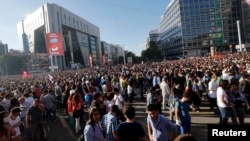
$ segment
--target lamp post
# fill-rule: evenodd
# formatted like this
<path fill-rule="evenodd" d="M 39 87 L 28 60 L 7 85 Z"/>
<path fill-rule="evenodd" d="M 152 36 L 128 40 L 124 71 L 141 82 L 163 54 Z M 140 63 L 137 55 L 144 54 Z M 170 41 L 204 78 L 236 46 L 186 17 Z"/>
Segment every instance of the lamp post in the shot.
<path fill-rule="evenodd" d="M 123 54 L 124 66 L 126 63 L 125 58 L 126 56 L 125 55 L 124 44 L 123 46 Z"/>
<path fill-rule="evenodd" d="M 235 23 L 237 23 L 238 37 L 240 49 L 240 53 L 242 50 L 241 36 L 240 25 L 240 21 L 238 19 L 237 22 Z"/>
<path fill-rule="evenodd" d="M 8 78 L 8 66 L 6 62 L 6 75 Z"/>

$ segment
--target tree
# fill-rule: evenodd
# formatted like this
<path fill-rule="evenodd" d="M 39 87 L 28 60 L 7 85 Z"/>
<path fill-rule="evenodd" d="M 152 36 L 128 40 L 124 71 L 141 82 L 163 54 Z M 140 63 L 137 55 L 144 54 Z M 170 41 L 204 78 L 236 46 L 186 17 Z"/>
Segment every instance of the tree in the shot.
<path fill-rule="evenodd" d="M 148 49 L 142 51 L 141 54 L 142 60 L 149 61 L 159 61 L 163 60 L 163 55 L 162 57 L 161 50 L 157 47 L 151 47 L 147 48 Z"/>
<path fill-rule="evenodd" d="M 1 74 L 8 75 L 6 74 L 10 75 L 17 74 L 21 74 L 24 62 L 25 62 L 25 58 L 24 56 L 8 55 L 2 55 L 4 56 L 0 56 L 0 70 Z"/>

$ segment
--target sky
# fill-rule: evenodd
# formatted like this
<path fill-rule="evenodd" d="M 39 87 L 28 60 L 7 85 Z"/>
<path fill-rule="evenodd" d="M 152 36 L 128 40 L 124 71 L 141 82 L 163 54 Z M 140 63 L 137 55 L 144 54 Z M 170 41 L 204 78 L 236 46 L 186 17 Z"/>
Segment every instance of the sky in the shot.
<path fill-rule="evenodd" d="M 163 15 L 170 0 L 50 0 L 46 1 L 42 0 L 0 0 L 0 19 L 1 17 L 0 26 L 0 40 L 4 44 L 8 44 L 8 49 L 15 49 L 20 50 L 17 33 L 17 23 L 20 21 L 25 19 L 27 15 L 32 13 L 41 6 L 46 3 L 54 3 L 68 10 L 86 20 L 99 27 L 100 30 L 101 40 L 112 44 L 117 44 L 125 47 L 125 49 L 134 53 L 138 56 L 141 56 L 141 51 L 146 49 L 146 40 L 150 31 L 152 30 L 159 29 L 160 17 Z"/>

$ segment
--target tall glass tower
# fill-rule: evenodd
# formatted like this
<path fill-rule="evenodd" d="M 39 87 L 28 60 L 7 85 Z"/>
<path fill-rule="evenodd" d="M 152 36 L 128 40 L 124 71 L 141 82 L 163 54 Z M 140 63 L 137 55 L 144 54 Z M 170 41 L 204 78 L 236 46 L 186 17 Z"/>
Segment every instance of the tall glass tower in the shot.
<path fill-rule="evenodd" d="M 162 51 L 165 57 L 174 56 L 181 56 L 183 55 L 188 56 L 205 55 L 210 52 L 211 47 L 215 48 L 216 52 L 221 52 L 225 51 L 230 50 L 229 45 L 234 45 L 238 44 L 238 39 L 237 26 L 236 21 L 241 19 L 242 15 L 241 4 L 241 0 L 172 0 L 168 6 L 166 11 L 161 18 L 160 23 L 160 33 L 161 45 Z"/>

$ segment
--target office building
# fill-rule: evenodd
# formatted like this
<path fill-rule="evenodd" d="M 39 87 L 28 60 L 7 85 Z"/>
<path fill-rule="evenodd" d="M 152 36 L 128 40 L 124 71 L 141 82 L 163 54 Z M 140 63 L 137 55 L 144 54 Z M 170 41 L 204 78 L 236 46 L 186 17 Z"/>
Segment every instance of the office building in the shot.
<path fill-rule="evenodd" d="M 243 42 L 248 43 L 249 45 L 250 41 L 250 0 L 243 0 L 242 3 L 242 22 L 243 28 L 242 26 L 243 30 Z"/>
<path fill-rule="evenodd" d="M 234 48 L 238 43 L 238 39 L 237 26 L 236 21 L 241 19 L 242 13 L 241 4 L 241 0 L 171 0 L 168 6 L 166 12 L 162 16 L 160 20 L 160 26 L 159 31 L 161 42 L 161 47 L 164 55 L 167 59 L 170 56 L 189 56 L 206 55 L 210 53 L 211 48 L 214 48 L 216 52 L 221 52 L 230 51 L 229 47 L 231 44 Z"/>
<path fill-rule="evenodd" d="M 157 46 L 159 39 L 159 34 L 158 30 L 153 30 L 149 32 L 149 37 L 148 35 L 147 41 L 146 48 L 153 47 L 157 47 Z"/>
<path fill-rule="evenodd" d="M 7 55 L 8 53 L 8 45 L 7 44 L 3 44 L 1 40 L 0 42 L 0 55 Z"/>
<path fill-rule="evenodd" d="M 48 54 L 50 62 L 49 63 L 52 70 L 57 68 L 63 70 L 70 68 L 74 64 L 80 64 L 86 67 L 94 65 L 99 65 L 100 61 L 102 58 L 101 53 L 100 34 L 99 27 L 66 9 L 55 4 L 46 3 L 40 7 L 31 14 L 25 19 L 19 22 L 17 26 L 18 30 L 19 42 L 23 52 L 27 54 Z M 53 48 L 49 48 L 48 44 L 52 44 Z M 60 52 L 52 53 L 56 50 L 60 50 Z M 53 46 L 56 42 L 58 46 Z"/>

